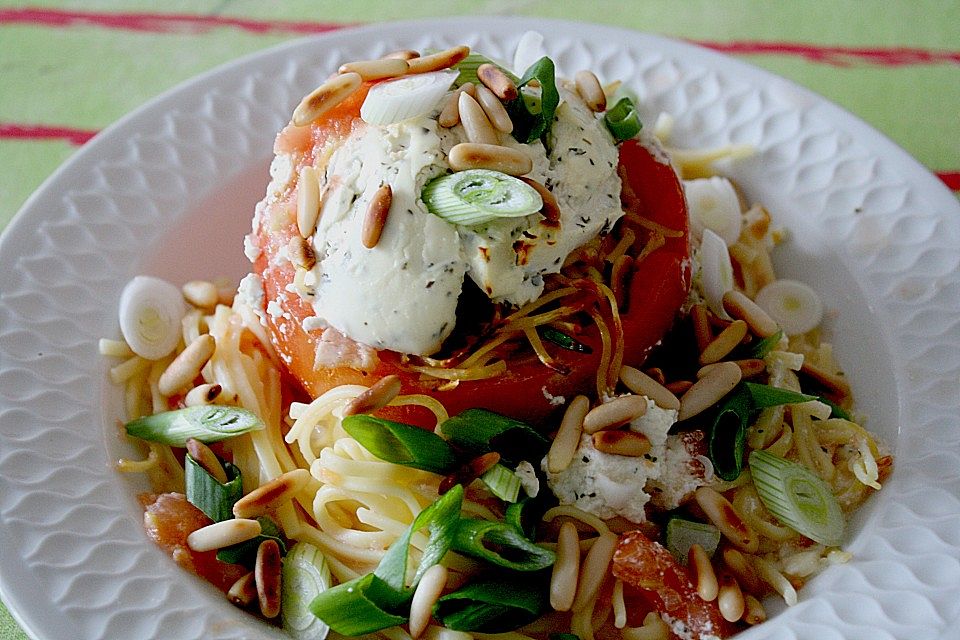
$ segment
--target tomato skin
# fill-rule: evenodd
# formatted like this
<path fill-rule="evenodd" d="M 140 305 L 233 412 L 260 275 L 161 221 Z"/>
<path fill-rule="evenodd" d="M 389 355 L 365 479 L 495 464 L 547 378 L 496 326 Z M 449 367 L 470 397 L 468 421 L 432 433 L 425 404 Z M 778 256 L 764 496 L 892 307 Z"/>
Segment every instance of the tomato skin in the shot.
<path fill-rule="evenodd" d="M 551 397 L 588 393 L 593 389 L 602 351 L 597 329 L 591 326 L 578 340 L 592 347 L 592 354 L 577 353 L 550 347 L 550 351 L 565 373 L 546 367 L 532 354 L 508 361 L 508 372 L 488 380 L 462 381 L 452 389 L 438 390 L 436 382 L 423 382 L 419 374 L 403 369 L 399 353 L 379 351 L 379 363 L 373 371 L 364 372 L 350 367 L 313 368 L 317 338 L 302 329 L 304 319 L 314 314 L 308 304 L 295 295 L 281 295 L 296 273 L 290 262 L 272 260 L 296 232 L 296 195 L 295 190 L 264 210 L 259 229 L 260 256 L 253 265 L 264 285 L 265 300 L 279 300 L 284 316 L 265 315 L 272 340 L 293 375 L 313 398 L 340 384 L 371 384 L 384 375 L 398 374 L 402 381 L 402 394 L 427 394 L 439 400 L 452 415 L 469 408 L 484 408 L 537 424 L 558 410 Z M 655 223 L 679 232 L 679 237 L 667 237 L 664 245 L 646 256 L 631 276 L 628 291 L 629 307 L 621 314 L 624 336 L 624 363 L 639 365 L 673 323 L 677 310 L 686 298 L 690 283 L 688 216 L 682 186 L 671 165 L 659 162 L 652 153 L 638 142 L 631 140 L 621 144 L 619 169 L 624 185 L 623 205 Z M 312 128 L 320 130 L 307 140 L 311 142 L 345 136 L 352 109 L 360 110 L 356 99 Z M 387 409 L 382 412 L 386 417 L 432 426 L 430 415 L 416 408 Z M 312 162 L 312 151 L 303 148 L 303 162 Z"/>

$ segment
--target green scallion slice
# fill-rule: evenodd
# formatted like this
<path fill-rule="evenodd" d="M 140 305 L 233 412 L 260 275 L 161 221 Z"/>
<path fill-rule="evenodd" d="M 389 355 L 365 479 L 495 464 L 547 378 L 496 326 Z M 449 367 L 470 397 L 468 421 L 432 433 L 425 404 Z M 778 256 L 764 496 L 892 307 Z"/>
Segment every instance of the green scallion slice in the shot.
<path fill-rule="evenodd" d="M 524 459 L 540 459 L 549 446 L 549 441 L 542 435 L 526 423 L 483 409 L 470 409 L 448 419 L 441 425 L 440 430 L 452 444 L 476 456 L 492 451 L 500 453 L 502 460 L 511 464 L 516 463 Z"/>
<path fill-rule="evenodd" d="M 444 627 L 458 631 L 496 633 L 511 631 L 531 622 L 544 613 L 548 607 L 548 587 L 529 580 L 487 580 L 473 583 L 440 598 L 433 608 L 434 616 Z"/>
<path fill-rule="evenodd" d="M 589 354 L 593 351 L 591 347 L 580 342 L 555 328 L 548 325 L 538 327 L 537 331 L 542 338 L 564 349 L 575 352 Z"/>
<path fill-rule="evenodd" d="M 545 136 L 552 125 L 555 113 L 560 101 L 559 91 L 556 86 L 555 65 L 551 59 L 544 56 L 528 68 L 517 83 L 520 96 L 504 105 L 514 125 L 512 134 L 518 142 L 531 143 Z M 532 92 L 528 87 L 535 79 L 539 85 L 539 92 Z"/>
<path fill-rule="evenodd" d="M 378 594 L 389 589 L 377 575 L 370 573 L 350 581 L 335 586 L 320 593 L 309 605 L 310 612 L 337 633 L 343 636 L 351 637 L 364 635 L 404 623 L 408 618 L 404 615 L 399 615 L 388 610 L 378 602 Z"/>
<path fill-rule="evenodd" d="M 456 461 L 453 450 L 447 442 L 433 432 L 417 427 L 364 414 L 345 417 L 341 424 L 345 431 L 375 456 L 388 462 L 446 475 L 455 465 Z"/>
<path fill-rule="evenodd" d="M 329 633 L 329 626 L 311 612 L 309 606 L 316 596 L 330 588 L 331 582 L 331 572 L 323 555 L 319 549 L 310 543 L 299 541 L 291 547 L 290 552 L 283 558 L 281 581 L 282 588 L 281 601 L 281 620 L 284 630 L 296 640 L 324 640 Z"/>
<path fill-rule="evenodd" d="M 215 405 L 201 405 L 141 417 L 127 423 L 125 427 L 127 434 L 133 437 L 178 447 L 185 447 L 187 440 L 193 438 L 205 443 L 216 442 L 264 428 L 264 424 L 256 414 L 238 407 Z"/>
<path fill-rule="evenodd" d="M 458 87 L 469 82 L 476 85 L 480 82 L 477 75 L 477 69 L 483 64 L 491 64 L 497 67 L 516 83 L 520 80 L 509 70 L 483 55 L 476 53 L 470 53 L 468 56 L 452 67 L 452 68 L 460 73 L 453 84 Z"/>
<path fill-rule="evenodd" d="M 786 526 L 815 541 L 828 546 L 839 546 L 843 540 L 845 523 L 843 514 L 837 500 L 826 483 L 814 473 L 802 465 L 779 457 L 764 451 L 753 451 L 749 458 L 750 471 L 757 491 L 765 507 Z"/>
<path fill-rule="evenodd" d="M 478 226 L 498 219 L 523 217 L 540 211 L 543 205 L 541 196 L 535 189 L 515 177 L 496 171 L 484 169 L 471 169 L 438 177 L 427 183 L 421 193 L 421 197 L 429 212 L 451 223 L 466 226 Z"/>
<path fill-rule="evenodd" d="M 202 511 L 214 522 L 218 522 L 233 518 L 232 507 L 243 496 L 242 479 L 240 470 L 229 462 L 224 462 L 223 466 L 228 478 L 228 483 L 221 484 L 188 453 L 185 457 L 185 492 L 187 500 Z"/>
<path fill-rule="evenodd" d="M 508 503 L 513 503 L 517 501 L 521 486 L 520 478 L 513 471 L 501 464 L 496 464 L 482 475 L 480 479 L 487 487 L 492 494 Z"/>
<path fill-rule="evenodd" d="M 501 567 L 524 572 L 537 571 L 551 566 L 555 560 L 555 553 L 533 543 L 509 523 L 467 518 L 461 518 L 457 525 L 451 548 L 456 551 Z"/>
<path fill-rule="evenodd" d="M 745 356 L 748 358 L 763 358 L 771 352 L 780 342 L 783 336 L 782 329 L 777 332 L 750 345 Z"/>
<path fill-rule="evenodd" d="M 750 394 L 755 409 L 761 409 L 778 405 L 802 403 L 819 399 L 818 397 L 772 386 L 748 382 L 743 382 L 744 386 Z"/>
<path fill-rule="evenodd" d="M 261 526 L 261 533 L 256 537 L 250 540 L 219 549 L 216 555 L 217 560 L 231 564 L 238 564 L 251 568 L 255 565 L 258 548 L 263 541 L 271 539 L 278 544 L 281 554 L 286 554 L 287 547 L 282 533 L 274 521 L 265 515 L 257 518 Z"/>
<path fill-rule="evenodd" d="M 686 564 L 690 547 L 694 544 L 699 544 L 706 552 L 708 556 L 712 557 L 718 546 L 720 539 L 720 530 L 712 524 L 694 521 L 675 516 L 668 520 L 665 532 L 665 546 L 681 564 Z"/>
<path fill-rule="evenodd" d="M 635 137 L 640 131 L 642 127 L 635 103 L 628 97 L 623 97 L 610 109 L 604 114 L 604 120 L 607 127 L 616 141 L 621 142 Z"/>

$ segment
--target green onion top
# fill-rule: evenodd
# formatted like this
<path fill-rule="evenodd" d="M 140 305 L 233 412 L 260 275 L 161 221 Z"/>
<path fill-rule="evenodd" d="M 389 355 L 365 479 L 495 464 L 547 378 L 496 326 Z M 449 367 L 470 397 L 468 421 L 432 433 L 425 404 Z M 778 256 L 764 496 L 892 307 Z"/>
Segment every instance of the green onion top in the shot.
<path fill-rule="evenodd" d="M 228 479 L 228 483 L 222 484 L 196 461 L 188 452 L 185 457 L 185 492 L 187 500 L 202 511 L 214 522 L 218 522 L 233 518 L 232 507 L 243 495 L 241 470 L 229 462 L 224 462 L 223 466 Z"/>
<path fill-rule="evenodd" d="M 504 568 L 526 572 L 537 571 L 551 566 L 555 560 L 555 553 L 533 543 L 512 525 L 507 523 L 468 518 L 461 518 L 457 526 L 452 545 L 453 550 Z"/>
<path fill-rule="evenodd" d="M 264 424 L 256 414 L 238 407 L 215 405 L 200 405 L 141 417 L 127 423 L 125 427 L 128 435 L 141 439 L 184 448 L 187 440 L 193 438 L 205 443 L 216 442 L 264 428 Z"/>
<path fill-rule="evenodd" d="M 433 432 L 417 427 L 364 414 L 345 417 L 341 423 L 345 431 L 375 456 L 385 461 L 445 475 L 455 467 L 457 461 L 449 444 Z"/>
<path fill-rule="evenodd" d="M 494 578 L 473 583 L 440 598 L 433 608 L 434 617 L 445 627 L 458 631 L 496 633 L 511 631 L 535 620 L 548 609 L 548 588 L 531 580 L 499 579 Z"/>
<path fill-rule="evenodd" d="M 642 125 L 637 112 L 637 107 L 629 97 L 623 97 L 610 109 L 604 115 L 604 122 L 616 141 L 620 142 L 633 138 L 640 132 Z"/>
<path fill-rule="evenodd" d="M 469 452 L 474 456 L 493 451 L 500 453 L 501 459 L 510 463 L 515 463 L 525 459 L 539 459 L 549 446 L 549 441 L 542 435 L 526 423 L 483 409 L 470 409 L 448 419 L 440 427 L 441 432 L 456 446 Z"/>
<path fill-rule="evenodd" d="M 519 97 L 505 105 L 514 124 L 513 135 L 516 140 L 523 143 L 531 143 L 545 136 L 552 124 L 555 112 L 559 104 L 560 99 L 556 84 L 554 63 L 549 57 L 543 57 L 528 68 L 516 85 L 520 93 Z M 523 90 L 535 79 L 539 84 L 539 94 Z"/>

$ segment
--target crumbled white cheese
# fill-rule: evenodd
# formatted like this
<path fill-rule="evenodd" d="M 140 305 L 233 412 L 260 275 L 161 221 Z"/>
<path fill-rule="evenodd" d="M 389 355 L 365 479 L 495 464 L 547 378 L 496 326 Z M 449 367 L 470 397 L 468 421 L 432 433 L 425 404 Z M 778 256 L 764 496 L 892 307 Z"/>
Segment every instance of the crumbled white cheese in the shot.
<path fill-rule="evenodd" d="M 548 402 L 552 406 L 562 406 L 566 404 L 566 400 L 564 396 L 555 396 L 549 392 L 546 386 L 543 386 L 541 390 L 544 397 Z"/>
<path fill-rule="evenodd" d="M 529 497 L 534 498 L 538 495 L 540 487 L 539 478 L 538 480 L 534 466 L 529 461 L 521 461 L 517 466 L 515 470 L 516 475 L 520 481 L 522 488 Z"/>

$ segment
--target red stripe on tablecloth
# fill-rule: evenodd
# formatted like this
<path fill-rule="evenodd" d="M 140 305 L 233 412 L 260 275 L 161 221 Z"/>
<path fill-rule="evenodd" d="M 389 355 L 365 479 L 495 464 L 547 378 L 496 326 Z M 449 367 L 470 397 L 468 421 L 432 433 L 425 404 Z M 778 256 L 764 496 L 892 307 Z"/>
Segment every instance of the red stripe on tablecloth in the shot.
<path fill-rule="evenodd" d="M 254 33 L 281 32 L 307 34 L 320 33 L 335 30 L 349 25 L 308 21 L 279 21 L 250 19 L 226 16 L 176 13 L 71 11 L 36 7 L 0 10 L 0 23 L 23 23 L 54 27 L 68 27 L 87 25 L 113 29 L 160 33 L 202 33 L 218 27 L 231 27 Z"/>
<path fill-rule="evenodd" d="M 0 9 L 0 23 L 24 23 L 55 27 L 67 27 L 86 25 L 112 29 L 167 33 L 176 32 L 205 32 L 217 27 L 231 27 L 254 33 L 278 32 L 303 34 L 320 33 L 334 30 L 348 25 L 344 24 L 307 21 L 266 20 L 225 16 L 179 13 L 134 12 L 103 12 L 28 7 L 24 8 Z M 895 66 L 937 64 L 960 64 L 960 51 L 899 47 L 847 47 L 771 41 L 744 41 L 724 42 L 693 40 L 693 43 L 722 52 L 737 55 L 754 55 L 763 54 L 801 57 L 814 62 L 842 66 L 857 64 L 870 64 L 880 66 Z"/>
<path fill-rule="evenodd" d="M 0 139 L 43 140 L 62 140 L 75 145 L 82 145 L 96 135 L 97 131 L 93 130 L 86 130 L 67 127 L 9 123 L 0 123 Z"/>

